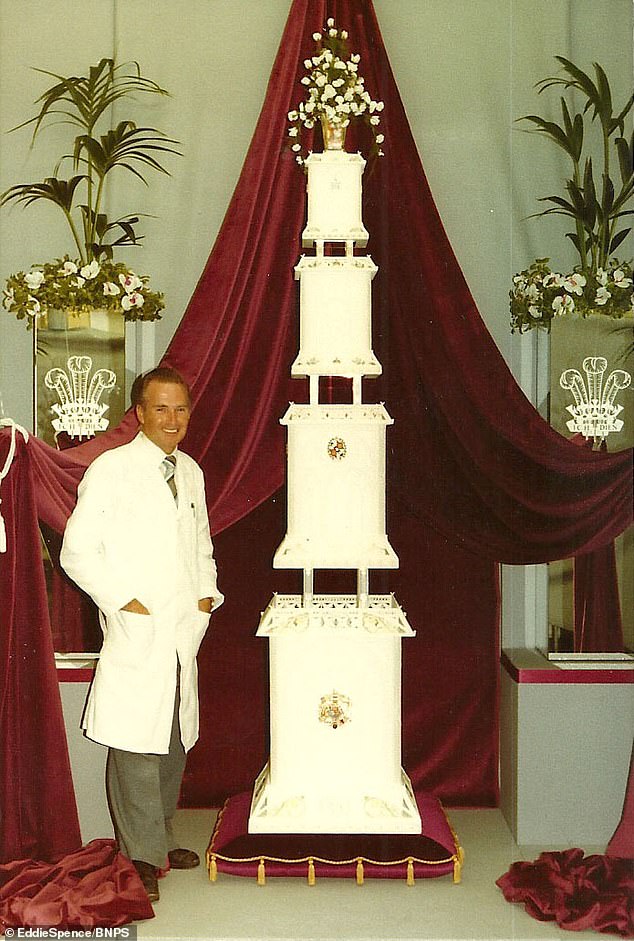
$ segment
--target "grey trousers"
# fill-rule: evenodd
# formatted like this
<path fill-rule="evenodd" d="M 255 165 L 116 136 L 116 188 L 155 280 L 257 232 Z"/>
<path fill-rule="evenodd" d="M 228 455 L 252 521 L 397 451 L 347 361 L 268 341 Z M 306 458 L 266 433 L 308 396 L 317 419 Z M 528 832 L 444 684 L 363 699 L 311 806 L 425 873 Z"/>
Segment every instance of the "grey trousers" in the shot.
<path fill-rule="evenodd" d="M 176 810 L 186 759 L 186 755 L 180 737 L 178 714 L 179 693 L 177 688 L 169 749 L 168 754 L 145 754 L 129 752 L 114 748 L 109 749 L 106 771 L 106 785 L 108 800 L 116 838 L 121 852 L 130 859 L 144 861 L 156 867 L 165 867 L 168 850 L 179 848 L 172 830 L 172 820 Z"/>

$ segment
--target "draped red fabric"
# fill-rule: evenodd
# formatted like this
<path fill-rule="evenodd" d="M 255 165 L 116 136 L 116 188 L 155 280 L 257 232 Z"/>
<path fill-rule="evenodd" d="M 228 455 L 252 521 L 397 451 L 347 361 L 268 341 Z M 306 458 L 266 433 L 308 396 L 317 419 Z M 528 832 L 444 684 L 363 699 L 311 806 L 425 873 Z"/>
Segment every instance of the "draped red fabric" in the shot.
<path fill-rule="evenodd" d="M 630 860 L 616 859 L 601 855 L 592 855 L 585 857 L 582 849 L 571 849 L 561 852 L 543 852 L 535 862 L 516 862 L 497 882 L 507 901 L 523 903 L 527 913 L 539 921 L 556 921 L 559 927 L 572 931 L 591 930 L 627 938 L 634 938 L 634 909 L 632 905 L 634 894 L 634 872 Z"/>
<path fill-rule="evenodd" d="M 16 457 L 2 483 L 0 508 L 6 531 L 7 551 L 0 556 L 0 773 L 0 862 L 27 857 L 48 860 L 79 848 L 81 842 L 53 650 L 28 447 L 19 432 L 16 437 Z M 0 468 L 4 467 L 11 444 L 11 432 L 0 429 Z"/>
<path fill-rule="evenodd" d="M 287 111 L 303 97 L 302 62 L 315 46 L 310 36 L 332 15 L 349 33 L 370 93 L 384 101 L 385 157 L 368 167 L 364 180 L 364 219 L 371 236 L 368 248 L 379 267 L 373 294 L 374 348 L 385 369 L 382 378 L 364 382 L 365 401 L 385 401 L 397 424 L 388 433 L 388 532 L 402 562 L 398 573 L 373 575 L 372 590 L 395 590 L 419 637 L 404 643 L 404 759 L 416 787 L 431 789 L 448 802 L 490 804 L 497 800 L 497 562 L 532 563 L 599 549 L 623 530 L 631 519 L 632 453 L 594 454 L 565 441 L 540 418 L 514 381 L 478 313 L 434 205 L 387 56 L 370 0 L 293 0 L 255 134 L 216 244 L 163 361 L 179 369 L 192 386 L 193 412 L 186 447 L 204 469 L 221 581 L 228 600 L 215 618 L 200 655 L 202 737 L 189 762 L 183 800 L 206 805 L 250 786 L 267 753 L 266 646 L 252 635 L 273 590 L 299 590 L 298 573 L 272 572 L 271 559 L 285 529 L 285 445 L 279 421 L 289 402 L 307 399 L 306 382 L 288 378 L 297 347 L 297 294 L 293 279 L 305 209 L 304 177 L 284 144 Z M 83 470 L 98 452 L 128 441 L 137 428 L 130 413 L 118 428 L 70 451 L 56 452 L 37 440 L 29 446 L 40 518 L 61 533 Z M 364 129 L 351 128 L 349 148 L 365 147 Z M 319 573 L 322 591 L 342 576 Z"/>
<path fill-rule="evenodd" d="M 616 558 L 614 542 L 612 540 L 608 545 L 587 554 L 576 556 L 574 562 L 574 652 L 602 651 L 607 652 L 622 652 L 625 648 L 618 585 Z"/>
<path fill-rule="evenodd" d="M 634 862 L 634 746 L 633 746 L 622 814 L 618 825 L 606 849 L 606 854 L 610 856 L 624 858 Z M 634 863 L 630 863 L 634 869 Z"/>
<path fill-rule="evenodd" d="M 136 920 L 152 918 L 154 913 L 135 868 L 128 859 L 119 853 L 114 840 L 94 840 L 82 848 L 68 854 L 53 864 L 32 859 L 20 859 L 0 866 L 0 928 L 34 927 L 86 930 L 96 927 L 119 927 Z"/>

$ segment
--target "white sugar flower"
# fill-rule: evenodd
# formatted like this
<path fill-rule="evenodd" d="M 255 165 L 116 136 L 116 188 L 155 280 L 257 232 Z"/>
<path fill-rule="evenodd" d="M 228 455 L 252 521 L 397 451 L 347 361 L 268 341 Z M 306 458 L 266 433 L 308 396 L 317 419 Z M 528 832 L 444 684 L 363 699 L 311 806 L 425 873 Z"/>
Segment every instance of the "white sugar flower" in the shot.
<path fill-rule="evenodd" d="M 564 279 L 562 275 L 558 273 L 552 272 L 546 275 L 543 280 L 543 284 L 545 288 L 551 286 L 558 287 L 562 287 L 564 283 Z"/>
<path fill-rule="evenodd" d="M 374 115 L 369 119 L 371 124 L 375 126 L 379 124 L 380 123 L 380 119 L 378 116 Z"/>
<path fill-rule="evenodd" d="M 289 112 L 288 113 L 288 120 L 292 122 L 297 120 L 298 118 L 298 112 L 294 110 Z"/>
<path fill-rule="evenodd" d="M 301 78 L 301 83 L 305 85 L 309 85 L 311 81 L 310 77 L 306 76 L 305 76 Z"/>
<path fill-rule="evenodd" d="M 575 306 L 573 298 L 569 295 L 559 295 L 552 301 L 552 308 L 556 316 L 557 315 L 561 315 L 567 312 L 572 312 Z"/>
<path fill-rule="evenodd" d="M 73 282 L 76 287 L 81 288 L 85 283 L 85 279 L 82 277 L 78 276 L 74 282 Z"/>
<path fill-rule="evenodd" d="M 8 312 L 15 303 L 15 293 L 13 288 L 5 289 L 4 293 L 3 306 Z"/>
<path fill-rule="evenodd" d="M 327 77 L 322 73 L 318 73 L 315 78 L 316 85 L 319 87 L 323 87 L 327 82 Z"/>
<path fill-rule="evenodd" d="M 292 137 L 296 137 L 297 136 L 299 132 L 297 127 L 294 126 L 288 129 L 288 136 Z"/>
<path fill-rule="evenodd" d="M 60 271 L 58 272 L 64 276 L 69 276 L 77 273 L 78 269 L 77 265 L 71 261 L 66 261 Z"/>
<path fill-rule="evenodd" d="M 341 59 L 337 58 L 333 64 L 333 68 L 340 70 L 346 70 L 346 65 Z"/>
<path fill-rule="evenodd" d="M 383 143 L 385 138 L 383 134 L 378 134 L 376 137 L 376 143 L 379 144 Z"/>
<path fill-rule="evenodd" d="M 322 39 L 321 33 L 317 32 L 314 32 L 312 36 L 313 40 L 318 41 Z"/>
<path fill-rule="evenodd" d="M 332 85 L 328 84 L 323 88 L 322 94 L 322 101 L 326 101 L 330 98 L 335 97 L 336 93 Z"/>
<path fill-rule="evenodd" d="M 614 270 L 613 275 L 613 279 L 616 286 L 623 288 L 629 287 L 632 283 L 632 279 L 625 276 L 625 274 L 623 270 L 619 268 Z"/>
<path fill-rule="evenodd" d="M 26 310 L 27 314 L 34 317 L 38 315 L 41 311 L 41 306 L 39 301 L 35 298 L 29 294 L 28 300 L 32 306 Z"/>
<path fill-rule="evenodd" d="M 292 145 L 292 151 L 297 152 L 301 151 L 301 146 L 299 143 Z"/>
<path fill-rule="evenodd" d="M 381 111 L 384 109 L 384 105 L 385 106 L 383 101 L 379 101 L 377 102 L 376 103 L 376 109 L 377 111 Z"/>
<path fill-rule="evenodd" d="M 583 294 L 583 288 L 586 283 L 586 277 L 578 273 L 573 273 L 565 278 L 563 284 L 564 289 L 572 293 L 574 293 L 580 296 Z"/>
<path fill-rule="evenodd" d="M 143 295 L 137 292 L 133 292 L 122 296 L 121 305 L 126 312 L 133 308 L 138 308 L 142 307 L 144 303 L 144 299 Z"/>
<path fill-rule="evenodd" d="M 528 309 L 529 314 L 534 318 L 542 318 L 542 310 L 534 305 L 530 305 Z"/>
<path fill-rule="evenodd" d="M 314 126 L 314 121 L 312 120 L 306 120 L 305 123 L 305 127 L 308 129 L 312 129 Z"/>
<path fill-rule="evenodd" d="M 103 286 L 103 294 L 106 296 L 115 296 L 121 293 L 120 289 L 117 285 L 112 282 L 105 282 Z"/>
<path fill-rule="evenodd" d="M 142 280 L 132 273 L 127 275 L 120 274 L 118 280 L 128 294 L 135 292 L 142 287 Z"/>
<path fill-rule="evenodd" d="M 311 59 L 308 59 L 304 60 L 304 66 L 308 69 L 312 69 L 312 67 L 313 63 Z"/>
<path fill-rule="evenodd" d="M 302 157 L 300 156 L 296 156 L 296 162 L 301 165 L 304 162 Z"/>
<path fill-rule="evenodd" d="M 327 20 L 327 24 L 325 24 L 329 27 L 334 27 L 335 23 L 334 18 L 328 18 Z"/>
<path fill-rule="evenodd" d="M 25 281 L 28 287 L 32 291 L 37 291 L 43 282 L 44 280 L 44 272 L 37 270 L 25 274 Z"/>
<path fill-rule="evenodd" d="M 341 33 L 342 40 L 343 39 L 347 39 L 348 37 L 348 33 L 346 30 L 342 30 Z"/>
<path fill-rule="evenodd" d="M 86 280 L 90 280 L 97 276 L 100 270 L 100 264 L 94 259 L 90 264 L 85 266 L 80 269 L 80 273 L 82 277 Z"/>
<path fill-rule="evenodd" d="M 606 286 L 608 282 L 608 274 L 601 266 L 597 270 L 597 275 L 596 275 L 598 283 L 602 286 Z"/>
<path fill-rule="evenodd" d="M 539 300 L 540 296 L 540 292 L 536 284 L 532 283 L 528 285 L 526 292 L 526 296 L 529 300 L 534 301 Z"/>
<path fill-rule="evenodd" d="M 329 31 L 329 36 L 334 38 L 335 37 L 337 36 L 337 31 L 335 28 L 331 28 Z"/>
<path fill-rule="evenodd" d="M 602 306 L 606 304 L 611 297 L 610 293 L 605 286 L 601 285 L 597 290 L 594 301 L 597 305 Z"/>

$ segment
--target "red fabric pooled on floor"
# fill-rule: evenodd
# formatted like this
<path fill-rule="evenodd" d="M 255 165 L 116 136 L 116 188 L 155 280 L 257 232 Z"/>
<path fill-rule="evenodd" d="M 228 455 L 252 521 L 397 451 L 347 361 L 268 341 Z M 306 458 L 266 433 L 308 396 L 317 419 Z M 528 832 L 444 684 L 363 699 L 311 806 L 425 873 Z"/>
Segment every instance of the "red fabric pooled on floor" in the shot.
<path fill-rule="evenodd" d="M 93 840 L 76 852 L 67 855 L 54 863 L 28 859 L 19 860 L 0 866 L 0 924 L 3 928 L 33 926 L 84 929 L 99 927 L 119 927 L 132 921 L 153 918 L 154 913 L 140 879 L 132 863 L 118 851 L 115 840 Z"/>
<path fill-rule="evenodd" d="M 634 938 L 634 866 L 630 860 L 612 858 L 602 855 L 591 855 L 585 858 L 583 849 L 574 848 L 560 852 L 543 852 L 535 862 L 516 862 L 496 883 L 501 889 L 507 901 L 523 903 L 528 914 L 539 921 L 556 921 L 559 927 L 569 930 L 592 930 L 625 938 Z"/>

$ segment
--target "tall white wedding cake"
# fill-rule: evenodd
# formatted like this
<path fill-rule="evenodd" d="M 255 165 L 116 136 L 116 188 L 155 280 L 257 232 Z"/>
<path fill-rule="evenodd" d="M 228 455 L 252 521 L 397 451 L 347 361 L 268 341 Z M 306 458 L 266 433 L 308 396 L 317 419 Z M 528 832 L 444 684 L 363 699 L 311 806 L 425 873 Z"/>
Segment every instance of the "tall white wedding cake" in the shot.
<path fill-rule="evenodd" d="M 421 821 L 409 779 L 401 767 L 401 638 L 415 636 L 393 595 L 371 595 L 368 570 L 398 568 L 398 559 L 386 535 L 385 504 L 386 433 L 392 421 L 383 404 L 363 403 L 363 378 L 379 375 L 382 369 L 372 350 L 371 291 L 377 268 L 369 257 L 354 254 L 368 239 L 361 212 L 364 157 L 341 150 L 329 150 L 306 158 L 308 209 L 302 243 L 316 252 L 302 257 L 294 272 L 300 283 L 300 350 L 291 370 L 292 377 L 309 377 L 310 404 L 291 404 L 281 422 L 288 428 L 288 512 L 286 536 L 275 554 L 274 567 L 303 570 L 302 595 L 275 595 L 263 614 L 257 634 L 270 640 L 270 759 L 255 783 L 248 830 L 257 833 L 421 833 Z M 314 571 L 320 569 L 356 569 L 357 593 L 323 595 L 314 591 Z M 352 379 L 350 404 L 320 403 L 320 376 Z M 324 255 L 324 244 L 342 245 L 345 255 Z"/>

